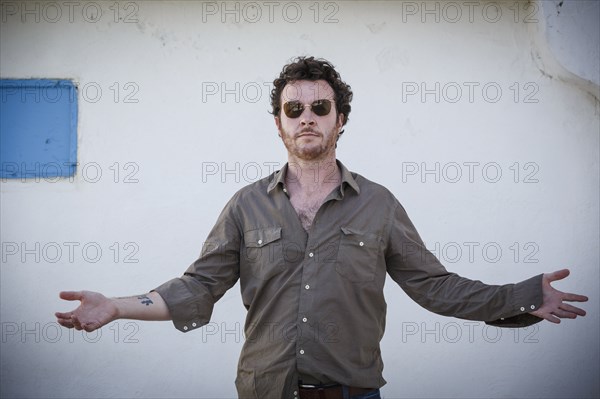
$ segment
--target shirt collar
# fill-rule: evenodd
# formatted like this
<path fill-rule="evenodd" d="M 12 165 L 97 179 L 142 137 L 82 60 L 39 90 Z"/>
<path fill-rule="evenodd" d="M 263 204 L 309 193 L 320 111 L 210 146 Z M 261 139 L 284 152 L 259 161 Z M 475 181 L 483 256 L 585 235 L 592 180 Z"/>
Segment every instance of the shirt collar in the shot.
<path fill-rule="evenodd" d="M 341 183 L 340 190 L 342 197 L 344 194 L 344 187 L 347 185 L 351 187 L 357 194 L 360 194 L 360 188 L 358 184 L 354 178 L 351 172 L 345 167 L 341 161 L 336 160 L 337 164 L 340 169 L 342 182 Z M 267 188 L 267 194 L 270 194 L 276 187 L 280 186 L 285 189 L 285 179 L 288 169 L 288 162 L 282 167 L 282 169 L 276 172 Z"/>

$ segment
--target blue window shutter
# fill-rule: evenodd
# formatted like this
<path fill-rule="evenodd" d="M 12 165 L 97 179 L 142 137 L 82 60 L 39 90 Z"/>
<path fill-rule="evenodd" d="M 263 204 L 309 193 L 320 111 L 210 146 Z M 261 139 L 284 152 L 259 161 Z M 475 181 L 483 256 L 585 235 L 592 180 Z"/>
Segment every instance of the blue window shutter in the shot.
<path fill-rule="evenodd" d="M 77 159 L 77 87 L 69 80 L 33 79 L 20 80 L 16 79 L 0 79 L 0 178 L 31 178 L 66 177 L 75 175 Z"/>

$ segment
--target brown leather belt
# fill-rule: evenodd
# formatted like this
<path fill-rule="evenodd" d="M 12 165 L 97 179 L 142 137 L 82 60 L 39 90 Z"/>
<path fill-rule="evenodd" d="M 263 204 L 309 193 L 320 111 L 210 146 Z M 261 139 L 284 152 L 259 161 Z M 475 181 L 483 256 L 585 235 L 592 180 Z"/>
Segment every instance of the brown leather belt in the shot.
<path fill-rule="evenodd" d="M 344 399 L 343 392 L 343 385 L 338 385 L 324 386 L 308 387 L 300 385 L 299 390 L 299 399 Z M 367 388 L 347 387 L 349 397 L 365 394 L 377 390 L 374 388 Z"/>

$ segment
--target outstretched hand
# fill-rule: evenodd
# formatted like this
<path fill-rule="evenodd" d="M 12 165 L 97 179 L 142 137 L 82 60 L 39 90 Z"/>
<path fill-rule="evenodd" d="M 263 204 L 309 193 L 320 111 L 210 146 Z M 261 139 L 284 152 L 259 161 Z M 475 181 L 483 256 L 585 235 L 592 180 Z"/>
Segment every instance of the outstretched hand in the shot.
<path fill-rule="evenodd" d="M 79 307 L 72 311 L 64 313 L 58 312 L 55 313 L 58 323 L 65 327 L 90 332 L 95 330 L 116 319 L 119 311 L 112 301 L 100 293 L 88 291 L 64 291 L 59 294 L 61 299 L 70 300 L 70 301 L 77 300 L 81 302 Z"/>
<path fill-rule="evenodd" d="M 588 300 L 586 296 L 562 292 L 555 289 L 549 283 L 566 278 L 570 273 L 568 269 L 563 269 L 552 273 L 547 273 L 543 275 L 542 283 L 543 301 L 542 305 L 535 311 L 529 313 L 533 315 L 547 320 L 553 323 L 560 323 L 560 318 L 565 318 L 574 319 L 578 316 L 585 316 L 586 312 L 582 309 L 563 302 L 564 301 L 584 302 Z"/>

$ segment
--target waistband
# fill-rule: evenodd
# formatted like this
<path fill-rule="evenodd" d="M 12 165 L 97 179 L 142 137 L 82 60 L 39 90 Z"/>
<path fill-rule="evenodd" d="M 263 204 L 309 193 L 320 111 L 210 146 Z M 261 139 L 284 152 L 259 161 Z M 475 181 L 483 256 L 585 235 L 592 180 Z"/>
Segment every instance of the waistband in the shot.
<path fill-rule="evenodd" d="M 374 388 L 365 388 L 344 386 L 339 384 L 328 384 L 316 385 L 301 383 L 299 385 L 299 399 L 347 399 L 354 396 L 367 394 L 371 392 L 375 393 L 378 389 Z"/>

